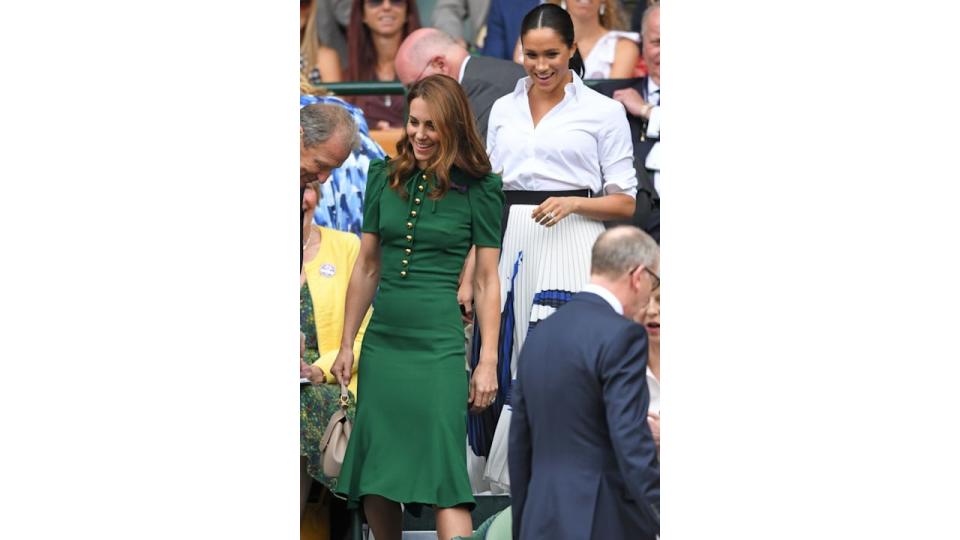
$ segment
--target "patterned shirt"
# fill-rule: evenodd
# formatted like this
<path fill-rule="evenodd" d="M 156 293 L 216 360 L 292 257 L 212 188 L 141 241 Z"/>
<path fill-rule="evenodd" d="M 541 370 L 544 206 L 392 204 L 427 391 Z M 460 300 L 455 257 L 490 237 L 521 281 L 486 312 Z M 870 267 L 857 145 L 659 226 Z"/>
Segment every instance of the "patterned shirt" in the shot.
<path fill-rule="evenodd" d="M 362 223 L 362 205 L 367 177 L 367 171 L 370 161 L 385 158 L 385 152 L 369 135 L 369 130 L 362 110 L 336 97 L 321 97 L 309 95 L 300 95 L 300 107 L 318 103 L 335 104 L 346 108 L 352 115 L 359 128 L 361 143 L 360 148 L 354 150 L 339 168 L 333 170 L 327 182 L 321 185 L 321 191 L 319 201 L 314 213 L 313 222 L 317 225 L 360 235 Z"/>

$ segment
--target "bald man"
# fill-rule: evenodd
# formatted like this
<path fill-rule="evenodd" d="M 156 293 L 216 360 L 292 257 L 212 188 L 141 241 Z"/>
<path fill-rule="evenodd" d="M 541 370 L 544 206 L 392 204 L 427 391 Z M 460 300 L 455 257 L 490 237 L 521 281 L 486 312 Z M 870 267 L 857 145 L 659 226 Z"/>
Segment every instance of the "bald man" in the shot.
<path fill-rule="evenodd" d="M 518 80 L 526 76 L 524 69 L 516 63 L 496 58 L 481 56 L 473 56 L 449 34 L 434 28 L 422 28 L 410 34 L 402 43 L 395 57 L 395 68 L 397 76 L 404 85 L 408 86 L 421 79 L 433 74 L 444 74 L 458 81 L 466 93 L 478 125 L 481 140 L 486 141 L 487 126 L 491 107 L 496 100 L 514 90 Z"/>

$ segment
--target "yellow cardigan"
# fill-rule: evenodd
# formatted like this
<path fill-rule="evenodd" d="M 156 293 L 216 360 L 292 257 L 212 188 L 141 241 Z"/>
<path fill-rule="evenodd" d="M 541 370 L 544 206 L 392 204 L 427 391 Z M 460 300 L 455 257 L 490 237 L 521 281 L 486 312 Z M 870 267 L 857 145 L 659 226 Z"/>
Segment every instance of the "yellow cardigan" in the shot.
<path fill-rule="evenodd" d="M 359 253 L 360 241 L 356 235 L 324 227 L 312 225 L 313 231 L 319 231 L 321 235 L 320 247 L 315 257 L 305 263 L 304 268 L 313 306 L 320 357 L 313 365 L 320 367 L 325 373 L 327 383 L 336 384 L 336 379 L 331 373 L 331 368 L 338 352 L 343 330 L 346 294 L 350 276 Z M 354 356 L 353 373 L 348 388 L 357 397 L 357 375 L 362 339 L 372 313 L 372 307 L 364 317 L 354 343 Z"/>

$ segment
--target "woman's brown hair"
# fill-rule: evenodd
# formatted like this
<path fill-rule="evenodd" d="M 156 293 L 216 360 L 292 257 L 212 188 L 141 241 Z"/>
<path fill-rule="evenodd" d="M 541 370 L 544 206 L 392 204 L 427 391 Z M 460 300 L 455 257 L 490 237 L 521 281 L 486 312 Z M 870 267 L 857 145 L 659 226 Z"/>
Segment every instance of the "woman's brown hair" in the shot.
<path fill-rule="evenodd" d="M 423 100 L 429 108 L 433 123 L 439 135 L 439 148 L 425 168 L 435 173 L 437 185 L 428 195 L 435 200 L 444 196 L 451 186 L 450 169 L 455 166 L 471 178 L 481 178 L 491 172 L 491 165 L 477 130 L 475 121 L 466 96 L 459 83 L 445 75 L 431 75 L 413 84 L 407 95 L 407 109 L 413 100 L 419 98 Z M 388 183 L 389 187 L 405 197 L 404 184 L 417 168 L 417 161 L 405 127 L 396 148 L 398 156 L 390 161 L 392 165 Z"/>
<path fill-rule="evenodd" d="M 347 31 L 348 59 L 345 81 L 371 81 L 376 80 L 376 74 L 377 56 L 370 29 L 363 21 L 365 0 L 353 0 L 352 8 Z M 416 0 L 406 0 L 407 9 L 405 22 L 402 32 L 402 39 L 406 38 L 412 32 L 420 28 L 419 14 Z"/>

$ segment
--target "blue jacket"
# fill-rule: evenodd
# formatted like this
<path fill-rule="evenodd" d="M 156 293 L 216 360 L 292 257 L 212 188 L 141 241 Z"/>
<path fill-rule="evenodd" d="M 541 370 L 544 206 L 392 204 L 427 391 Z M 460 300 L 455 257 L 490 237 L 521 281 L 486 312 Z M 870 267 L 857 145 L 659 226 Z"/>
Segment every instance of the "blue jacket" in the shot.
<path fill-rule="evenodd" d="M 527 13 L 542 2 L 539 0 L 491 0 L 487 21 L 487 32 L 484 42 L 483 55 L 492 56 L 513 61 L 513 53 L 519 36 L 522 20 Z"/>
<path fill-rule="evenodd" d="M 617 314 L 609 304 L 595 293 L 580 293 L 531 331 L 519 356 L 517 379 L 511 389 L 512 416 L 509 435 L 509 467 L 512 501 L 514 539 L 587 540 L 633 540 L 652 539 L 659 531 L 659 465 L 654 441 L 647 422 L 649 391 L 646 384 L 647 340 L 645 328 Z"/>

